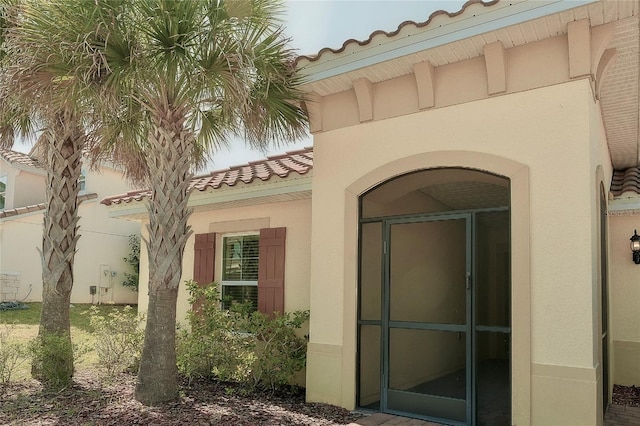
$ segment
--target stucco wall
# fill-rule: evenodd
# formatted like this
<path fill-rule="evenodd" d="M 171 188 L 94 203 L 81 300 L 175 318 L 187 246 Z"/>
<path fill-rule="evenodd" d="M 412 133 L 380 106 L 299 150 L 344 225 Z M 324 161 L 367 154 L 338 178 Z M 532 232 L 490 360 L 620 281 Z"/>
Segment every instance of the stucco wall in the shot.
<path fill-rule="evenodd" d="M 595 399 L 597 382 L 593 346 L 594 301 L 593 292 L 594 275 L 592 245 L 578 237 L 592 231 L 594 216 L 594 163 L 597 159 L 590 145 L 603 142 L 592 135 L 594 102 L 589 81 L 585 79 L 544 88 L 317 133 L 314 139 L 314 157 L 311 305 L 312 316 L 308 376 L 308 398 L 350 406 L 354 405 L 355 303 L 357 241 L 353 218 L 357 213 L 353 203 L 359 194 L 352 192 L 358 182 L 367 182 L 366 176 L 379 176 L 380 180 L 370 179 L 373 185 L 396 174 L 423 167 L 452 166 L 472 166 L 512 177 L 512 207 L 529 203 L 530 209 L 519 212 L 513 220 L 529 227 L 528 235 L 517 232 L 512 235 L 515 263 L 513 288 L 531 284 L 531 292 L 514 293 L 514 360 L 520 356 L 531 357 L 532 365 L 524 364 L 513 376 L 520 376 L 520 371 L 534 371 L 531 387 L 526 379 L 514 388 L 514 423 L 545 422 L 546 401 L 543 397 L 547 390 L 559 386 L 547 378 L 550 374 L 564 384 L 578 377 L 583 393 L 565 405 L 566 418 L 578 414 L 572 421 L 594 422 L 597 413 L 583 410 L 585 401 Z M 514 180 L 518 170 L 503 171 L 486 155 L 511 162 L 528 175 L 528 180 Z M 528 342 L 518 349 L 518 335 L 523 327 L 529 327 L 531 348 L 528 354 Z M 524 325 L 519 317 L 531 309 L 531 322 Z M 340 104 L 336 102 L 332 116 L 341 116 Z M 526 410 L 529 391 L 533 418 Z M 520 393 L 519 385 L 529 389 Z"/>
<path fill-rule="evenodd" d="M 609 215 L 609 244 L 611 321 L 610 331 L 613 348 L 614 382 L 623 385 L 640 385 L 640 311 L 638 307 L 640 302 L 640 265 L 633 264 L 631 252 L 629 248 L 629 239 L 636 228 L 640 231 L 640 215 L 634 214 Z"/>
<path fill-rule="evenodd" d="M 19 171 L 15 177 L 14 198 L 14 203 L 12 208 L 20 207 L 37 204 L 43 202 L 45 197 L 46 177 L 43 175 L 34 174 L 23 171 Z"/>
<path fill-rule="evenodd" d="M 304 310 L 309 309 L 309 288 L 311 209 L 311 199 L 265 204 L 255 206 L 231 208 L 222 210 L 195 211 L 188 222 L 194 232 L 187 242 L 183 259 L 183 272 L 178 296 L 177 321 L 184 323 L 189 308 L 188 295 L 182 282 L 193 278 L 194 240 L 196 234 L 213 232 L 217 232 L 216 259 L 220 259 L 221 251 L 220 236 L 227 232 L 236 232 L 257 231 L 265 227 L 286 227 L 285 270 L 285 311 Z M 142 313 L 148 309 L 148 258 L 143 244 L 141 260 L 140 289 L 138 303 L 138 308 Z M 220 276 L 220 262 L 216 261 L 216 281 Z M 143 231 L 146 236 L 146 223 Z"/>
<path fill-rule="evenodd" d="M 137 300 L 137 294 L 121 285 L 125 272 L 131 273 L 130 266 L 122 260 L 129 254 L 128 235 L 139 233 L 139 224 L 108 218 L 105 206 L 99 204 L 98 199 L 82 202 L 79 209 L 80 221 L 79 238 L 74 264 L 74 285 L 71 295 L 71 303 L 104 303 L 109 302 L 134 304 Z M 41 248 L 43 215 L 42 211 L 3 219 L 0 223 L 0 271 L 20 273 L 20 286 L 17 299 L 28 301 L 42 301 L 42 275 L 41 259 L 37 248 Z M 90 295 L 89 286 L 104 287 L 94 296 Z M 101 278 L 101 265 L 106 265 L 110 276 Z"/>
<path fill-rule="evenodd" d="M 4 161 L 0 160 L 0 176 L 6 176 L 7 180 L 6 184 L 5 205 L 4 209 L 11 209 L 40 203 L 44 201 L 45 193 L 45 172 L 41 170 L 39 174 L 36 169 L 32 172 L 25 170 L 21 170 L 11 165 Z"/>
<path fill-rule="evenodd" d="M 85 193 L 98 193 L 98 198 L 82 202 L 79 208 L 79 231 L 80 237 L 74 262 L 74 285 L 71 295 L 71 303 L 123 303 L 136 304 L 137 294 L 122 285 L 125 272 L 130 273 L 132 269 L 122 259 L 129 254 L 128 237 L 132 234 L 139 234 L 139 223 L 109 218 L 107 214 L 107 208 L 99 203 L 100 197 L 126 191 L 131 188 L 119 172 L 105 168 L 100 172 L 93 171 L 87 174 Z M 29 213 L 0 219 L 0 272 L 20 273 L 20 284 L 16 299 L 28 301 L 42 301 L 42 275 L 41 258 L 37 248 L 42 248 L 42 235 L 43 211 Z M 21 187 L 20 191 L 24 192 L 33 191 L 32 196 L 45 186 L 43 177 L 39 186 L 34 183 L 33 188 Z M 96 286 L 96 295 L 90 295 L 90 286 Z M 44 192 L 40 198 L 30 204 L 44 202 Z M 105 270 L 109 271 L 107 275 L 103 274 Z"/>

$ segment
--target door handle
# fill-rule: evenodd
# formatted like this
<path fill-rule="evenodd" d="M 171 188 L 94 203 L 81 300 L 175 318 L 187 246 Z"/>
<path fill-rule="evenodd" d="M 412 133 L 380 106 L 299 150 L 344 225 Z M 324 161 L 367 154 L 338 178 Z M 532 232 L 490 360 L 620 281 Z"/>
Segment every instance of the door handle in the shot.
<path fill-rule="evenodd" d="M 466 280 L 465 278 L 466 284 L 466 288 L 468 291 L 471 287 L 471 275 L 468 271 L 466 274 Z"/>

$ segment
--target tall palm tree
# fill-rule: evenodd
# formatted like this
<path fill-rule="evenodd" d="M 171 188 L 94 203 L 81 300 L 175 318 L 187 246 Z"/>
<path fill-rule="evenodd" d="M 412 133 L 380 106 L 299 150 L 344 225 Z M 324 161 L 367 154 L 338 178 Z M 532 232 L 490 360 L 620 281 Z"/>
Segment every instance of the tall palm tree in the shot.
<path fill-rule="evenodd" d="M 182 258 L 186 242 L 191 232 L 188 222 L 191 212 L 187 206 L 190 180 L 195 166 L 199 165 L 231 135 L 241 135 L 253 146 L 263 147 L 270 142 L 284 143 L 302 136 L 306 127 L 306 117 L 299 105 L 303 94 L 295 88 L 300 81 L 292 66 L 293 55 L 274 20 L 279 10 L 277 2 L 261 0 L 243 1 L 204 0 L 198 1 L 147 0 L 136 3 L 134 14 L 139 32 L 136 36 L 139 52 L 132 70 L 138 84 L 124 85 L 146 113 L 146 142 L 143 147 L 152 196 L 149 206 L 148 244 L 149 274 L 149 305 L 144 345 L 135 397 L 143 403 L 153 404 L 177 397 L 177 377 L 175 353 L 175 326 L 177 293 L 182 274 Z"/>
<path fill-rule="evenodd" d="M 40 133 L 37 144 L 40 160 L 47 170 L 46 205 L 43 222 L 43 237 L 41 250 L 43 289 L 43 302 L 38 336 L 40 349 L 32 367 L 32 374 L 48 385 L 60 388 L 69 385 L 73 372 L 73 356 L 70 335 L 70 296 L 73 284 L 73 266 L 78 238 L 78 182 L 81 172 L 82 152 L 86 137 L 82 121 L 81 87 L 72 79 L 67 78 L 74 63 L 61 56 L 54 46 L 69 37 L 61 37 L 61 28 L 57 27 L 58 33 L 50 32 L 51 27 L 50 17 L 34 2 L 13 0 L 4 2 L 0 11 L 3 23 L 3 39 L 0 71 L 0 144 L 6 147 L 12 145 L 15 135 L 32 136 L 36 128 Z"/>
<path fill-rule="evenodd" d="M 54 38 L 54 57 L 64 72 L 56 80 L 73 87 L 86 85 L 86 102 L 93 106 L 90 139 L 92 152 L 97 158 L 106 153 L 127 166 L 128 176 L 149 185 L 153 194 L 148 209 L 149 306 L 143 352 L 135 397 L 147 405 L 174 399 L 177 395 L 177 374 L 175 352 L 175 327 L 177 294 L 182 275 L 182 258 L 186 242 L 191 233 L 188 221 L 191 212 L 188 207 L 189 183 L 194 171 L 233 136 L 241 136 L 253 147 L 263 148 L 272 143 L 283 144 L 305 135 L 307 118 L 300 106 L 304 94 L 296 87 L 301 81 L 293 66 L 294 53 L 288 49 L 277 20 L 282 4 L 273 0 L 96 0 L 89 2 L 52 0 L 38 4 L 38 18 L 50 20 L 49 36 Z M 71 28 L 86 32 L 72 34 Z"/>

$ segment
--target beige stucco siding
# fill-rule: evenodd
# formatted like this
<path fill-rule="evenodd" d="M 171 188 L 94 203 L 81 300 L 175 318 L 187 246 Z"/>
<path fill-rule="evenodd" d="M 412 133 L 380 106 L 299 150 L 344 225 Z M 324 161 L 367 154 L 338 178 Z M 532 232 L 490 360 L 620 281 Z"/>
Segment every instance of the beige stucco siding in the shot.
<path fill-rule="evenodd" d="M 45 196 L 45 176 L 38 175 L 23 171 L 16 171 L 14 192 L 13 203 L 13 207 L 6 207 L 10 208 L 26 206 L 41 203 Z"/>
<path fill-rule="evenodd" d="M 592 288 L 595 279 L 591 244 L 579 237 L 592 230 L 595 215 L 594 190 L 595 163 L 609 161 L 602 153 L 601 123 L 594 125 L 594 100 L 589 80 L 583 79 L 563 84 L 377 121 L 315 134 L 314 151 L 313 214 L 311 280 L 311 322 L 308 379 L 308 397 L 353 407 L 355 381 L 353 377 L 355 357 L 356 285 L 357 233 L 352 215 L 358 215 L 352 201 L 358 194 L 349 193 L 351 186 L 365 176 L 377 173 L 384 181 L 385 168 L 402 174 L 423 167 L 476 165 L 479 169 L 500 173 L 490 157 L 512 163 L 514 177 L 519 166 L 528 177 L 529 186 L 512 185 L 512 203 L 528 202 L 529 232 L 528 239 L 514 236 L 511 244 L 528 246 L 514 248 L 514 252 L 531 253 L 522 269 L 530 268 L 531 291 L 515 296 L 513 316 L 516 323 L 523 303 L 530 303 L 531 315 L 530 327 L 531 363 L 594 370 L 594 335 L 591 327 L 595 312 Z M 582 375 L 590 380 L 589 396 L 595 393 L 595 374 Z M 336 102 L 332 116 L 348 115 L 349 105 L 342 112 Z M 513 416 L 516 423 L 530 417 L 517 409 Z M 544 411 L 544 405 L 533 398 L 532 409 Z M 543 379 L 535 391 L 552 386 Z M 514 276 L 513 287 L 521 285 Z M 515 406 L 527 407 L 515 400 Z M 575 404 L 585 403 L 579 397 Z"/>
<path fill-rule="evenodd" d="M 613 376 L 615 383 L 623 385 L 640 385 L 640 311 L 638 307 L 640 300 L 640 266 L 633 263 L 631 252 L 629 248 L 629 239 L 636 228 L 640 231 L 640 214 L 627 213 L 609 216 L 609 248 L 611 319 L 610 333 L 613 349 L 612 361 L 615 370 Z"/>
<path fill-rule="evenodd" d="M 40 203 L 44 200 L 45 194 L 45 172 L 34 169 L 32 172 L 14 167 L 4 161 L 0 161 L 0 177 L 6 176 L 6 183 L 5 204 L 4 209 L 11 209 Z"/>
<path fill-rule="evenodd" d="M 107 207 L 99 203 L 100 196 L 124 192 L 131 189 L 127 181 L 122 178 L 122 174 L 108 168 L 102 168 L 101 171 L 92 171 L 87 174 L 85 193 L 98 193 L 98 198 L 85 201 L 80 204 L 78 211 L 80 236 L 74 261 L 74 284 L 71 295 L 71 303 L 103 303 L 136 304 L 138 295 L 133 291 L 123 286 L 124 274 L 132 272 L 130 266 L 122 260 L 129 254 L 128 235 L 139 234 L 140 228 L 139 223 L 109 218 L 107 212 Z M 11 216 L 0 219 L 0 271 L 19 275 L 19 289 L 16 299 L 34 302 L 42 301 L 42 271 L 41 258 L 37 248 L 42 248 L 43 210 L 37 210 L 30 213 Z M 16 200 L 21 200 L 19 207 L 45 202 L 45 177 L 21 171 L 17 176 L 15 189 L 16 193 Z M 90 295 L 90 286 L 96 286 L 96 295 Z M 9 168 L 9 172 L 19 172 L 14 168 Z"/>
<path fill-rule="evenodd" d="M 121 285 L 125 272 L 131 273 L 130 267 L 122 260 L 129 254 L 128 235 L 139 233 L 139 227 L 137 223 L 108 218 L 105 206 L 99 204 L 98 199 L 82 202 L 79 209 L 80 223 L 80 237 L 74 262 L 74 285 L 71 295 L 71 303 L 125 303 L 134 304 L 137 300 L 137 294 Z M 15 272 L 20 274 L 20 288 L 17 299 L 28 301 L 42 301 L 42 275 L 41 259 L 38 250 L 42 243 L 43 210 L 33 213 L 6 218 L 0 221 L 0 269 L 4 272 Z M 90 286 L 103 287 L 102 292 L 94 296 L 90 295 Z M 101 277 L 101 265 L 107 266 L 110 272 L 108 277 Z"/>

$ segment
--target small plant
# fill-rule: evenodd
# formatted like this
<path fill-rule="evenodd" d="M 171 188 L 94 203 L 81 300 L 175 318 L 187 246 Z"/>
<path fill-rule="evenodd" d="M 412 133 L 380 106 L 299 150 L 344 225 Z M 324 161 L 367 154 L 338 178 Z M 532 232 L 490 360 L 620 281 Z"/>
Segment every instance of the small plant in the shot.
<path fill-rule="evenodd" d="M 30 350 L 32 357 L 32 376 L 43 383 L 46 386 L 53 390 L 61 390 L 68 387 L 72 382 L 73 367 L 74 353 L 74 348 L 69 335 L 44 334 L 39 336 L 31 342 Z"/>
<path fill-rule="evenodd" d="M 29 357 L 28 347 L 25 344 L 16 342 L 9 342 L 9 335 L 12 333 L 13 325 L 4 324 L 2 329 L 0 329 L 0 384 L 6 384 L 10 382 L 13 374 L 21 365 L 28 361 Z"/>
<path fill-rule="evenodd" d="M 96 339 L 95 346 L 100 364 L 111 376 L 124 371 L 137 369 L 140 358 L 144 336 L 144 331 L 140 328 L 140 324 L 143 319 L 141 315 L 137 315 L 131 306 L 125 306 L 123 310 L 113 310 L 106 316 L 101 315 L 97 307 L 93 306 L 90 311 L 90 324 L 93 328 Z"/>
<path fill-rule="evenodd" d="M 250 352 L 253 341 L 247 336 L 242 336 L 234 333 L 240 314 L 236 312 L 219 309 L 220 301 L 216 284 L 200 288 L 194 281 L 188 281 L 187 287 L 191 295 L 190 302 L 197 307 L 188 313 L 188 319 L 190 326 L 190 330 L 182 330 L 178 336 L 177 343 L 177 362 L 179 371 L 189 379 L 207 377 L 215 377 L 224 381 L 244 381 L 249 373 L 244 354 Z"/>
<path fill-rule="evenodd" d="M 257 340 L 255 361 L 253 365 L 253 375 L 254 385 L 272 389 L 288 384 L 295 373 L 306 366 L 306 355 L 307 339 L 295 334 L 309 318 L 309 311 L 294 311 L 296 312 L 281 314 L 271 318 L 260 312 L 253 312 L 250 319 L 251 329 Z"/>
<path fill-rule="evenodd" d="M 130 264 L 133 271 L 133 273 L 124 273 L 125 281 L 123 281 L 122 285 L 131 289 L 137 292 L 139 284 L 139 275 L 140 253 L 140 239 L 139 235 L 131 234 L 128 241 L 130 251 L 129 255 L 123 259 L 126 263 Z"/>
<path fill-rule="evenodd" d="M 177 343 L 177 363 L 180 372 L 188 378 L 201 377 L 238 382 L 247 389 L 259 387 L 272 389 L 290 383 L 294 374 L 305 366 L 307 340 L 295 333 L 309 318 L 309 313 L 300 311 L 276 316 L 272 318 L 258 312 L 251 312 L 241 305 L 228 310 L 221 309 L 217 283 L 200 288 L 195 282 L 187 282 L 191 303 L 195 308 L 187 314 L 191 330 L 181 330 Z"/>

